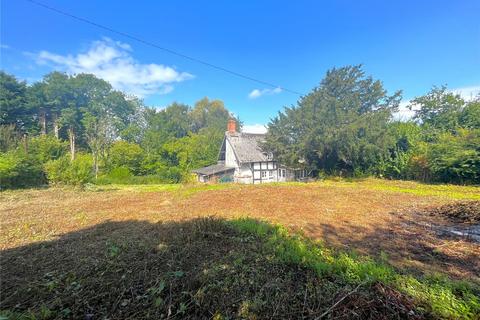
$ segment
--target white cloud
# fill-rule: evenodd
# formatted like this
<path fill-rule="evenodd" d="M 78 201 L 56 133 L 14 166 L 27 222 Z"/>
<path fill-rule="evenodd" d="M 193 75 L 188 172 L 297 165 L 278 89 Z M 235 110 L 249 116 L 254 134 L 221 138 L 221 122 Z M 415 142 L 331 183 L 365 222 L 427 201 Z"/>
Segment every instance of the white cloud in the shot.
<path fill-rule="evenodd" d="M 459 88 L 448 90 L 454 93 L 458 94 L 464 99 L 468 101 L 473 99 L 477 96 L 480 95 L 480 85 L 476 86 L 472 86 L 460 88 Z"/>
<path fill-rule="evenodd" d="M 0 44 L 0 48 L 3 49 L 10 49 L 10 46 L 5 44 Z"/>
<path fill-rule="evenodd" d="M 408 107 L 410 103 L 410 101 L 408 100 L 404 100 L 400 102 L 399 106 L 398 111 L 393 114 L 393 118 L 396 120 L 403 121 L 407 121 L 414 117 L 415 112 L 414 110 L 410 110 Z"/>
<path fill-rule="evenodd" d="M 277 94 L 282 92 L 282 89 L 278 87 L 277 88 L 271 89 L 265 89 L 259 90 L 261 89 L 255 89 L 250 92 L 248 96 L 251 99 L 255 99 L 260 97 L 264 95 L 270 95 Z"/>
<path fill-rule="evenodd" d="M 404 121 L 411 119 L 414 115 L 416 110 L 418 110 L 418 106 L 412 106 L 412 111 L 407 107 L 411 104 L 411 100 L 404 100 L 400 102 L 398 111 L 394 115 L 394 119 Z M 480 85 L 478 86 L 473 86 L 451 89 L 447 91 L 460 95 L 464 100 L 468 101 L 473 99 L 480 94 Z"/>
<path fill-rule="evenodd" d="M 56 67 L 73 74 L 84 73 L 90 73 L 109 82 L 114 88 L 132 94 L 142 97 L 152 94 L 165 94 L 172 91 L 174 88 L 173 84 L 193 78 L 193 75 L 185 72 L 179 72 L 171 67 L 159 64 L 143 64 L 134 59 L 131 54 L 133 50 L 130 45 L 107 38 L 103 38 L 102 40 L 93 42 L 88 51 L 74 55 L 60 55 L 46 51 L 42 51 L 34 56 L 38 64 L 52 64 Z"/>
<path fill-rule="evenodd" d="M 267 129 L 265 125 L 261 124 L 253 124 L 251 125 L 244 125 L 242 129 L 242 132 L 251 133 L 256 133 L 263 134 L 267 132 Z"/>

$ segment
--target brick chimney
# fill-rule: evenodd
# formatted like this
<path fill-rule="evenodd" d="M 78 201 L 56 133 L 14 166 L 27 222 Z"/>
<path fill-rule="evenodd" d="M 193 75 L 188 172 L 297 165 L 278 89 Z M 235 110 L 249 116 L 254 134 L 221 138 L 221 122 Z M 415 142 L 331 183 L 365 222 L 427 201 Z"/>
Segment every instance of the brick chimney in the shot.
<path fill-rule="evenodd" d="M 227 131 L 230 133 L 235 133 L 236 131 L 236 121 L 234 119 L 230 119 L 228 120 Z"/>

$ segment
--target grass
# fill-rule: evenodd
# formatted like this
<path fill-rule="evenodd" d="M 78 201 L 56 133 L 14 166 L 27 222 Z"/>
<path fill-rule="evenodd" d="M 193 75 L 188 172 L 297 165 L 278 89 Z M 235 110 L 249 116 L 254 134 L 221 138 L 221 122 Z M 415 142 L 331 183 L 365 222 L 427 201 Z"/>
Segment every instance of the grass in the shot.
<path fill-rule="evenodd" d="M 367 287 L 379 282 L 391 286 L 413 298 L 418 308 L 423 309 L 437 318 L 456 319 L 475 319 L 480 316 L 480 291 L 478 287 L 472 287 L 464 282 L 453 282 L 444 277 L 418 279 L 409 275 L 404 275 L 396 272 L 392 267 L 380 262 L 375 261 L 368 257 L 359 257 L 355 255 L 344 253 L 334 253 L 320 244 L 298 235 L 290 235 L 286 229 L 280 226 L 273 226 L 267 223 L 257 221 L 250 219 L 244 219 L 231 222 L 238 230 L 261 237 L 277 259 L 284 263 L 301 265 L 313 270 L 321 277 L 329 277 L 336 276 L 340 277 L 349 284 L 360 285 Z"/>
<path fill-rule="evenodd" d="M 0 308 L 7 317 L 25 319 L 84 318 L 90 319 L 108 318 L 137 319 L 185 318 L 246 319 L 306 317 L 367 319 L 388 318 L 413 318 L 475 319 L 479 313 L 479 282 L 480 255 L 477 244 L 461 239 L 438 236 L 428 225 L 447 223 L 438 217 L 422 214 L 423 208 L 441 205 L 462 199 L 475 200 L 479 194 L 479 187 L 428 185 L 413 182 L 365 179 L 260 185 L 221 184 L 217 185 L 90 185 L 84 190 L 57 188 L 6 191 L 0 193 L 0 214 L 1 286 Z"/>
<path fill-rule="evenodd" d="M 421 196 L 431 196 L 455 200 L 480 200 L 480 192 L 478 186 L 466 186 L 439 184 L 428 184 L 412 181 L 386 180 L 375 178 L 367 178 L 349 179 L 334 178 L 312 183 L 294 182 L 272 183 L 260 186 L 244 185 L 243 188 L 250 187 L 296 187 L 303 188 L 308 187 L 312 188 L 317 187 L 348 188 L 357 189 L 372 190 L 396 193 L 403 193 Z M 170 191 L 170 192 L 183 191 L 186 195 L 202 191 L 230 189 L 240 186 L 231 183 L 217 184 L 194 184 L 117 184 L 91 185 L 89 189 L 94 191 L 117 190 L 123 190 L 143 192 L 149 192 Z"/>
<path fill-rule="evenodd" d="M 231 183 L 213 184 L 200 184 L 196 183 L 184 184 L 177 184 L 147 183 L 139 184 L 135 183 L 131 184 L 125 183 L 118 184 L 114 183 L 103 184 L 88 184 L 85 189 L 87 191 L 113 191 L 117 190 L 137 192 L 163 192 L 182 193 L 185 195 L 192 195 L 198 192 L 214 190 L 220 190 L 236 188 L 260 188 L 264 187 L 269 188 L 273 187 L 286 188 L 344 188 L 370 190 L 397 193 L 403 193 L 421 196 L 430 196 L 455 200 L 480 200 L 480 190 L 479 186 L 467 186 L 440 184 L 427 184 L 414 181 L 387 180 L 375 178 L 352 178 L 348 179 L 338 178 L 332 178 L 320 181 L 307 183 L 301 182 L 292 182 L 272 183 L 264 185 L 240 185 Z M 20 190 L 7 190 L 2 192 L 3 194 L 23 192 Z"/>
<path fill-rule="evenodd" d="M 195 194 L 199 192 L 217 190 L 231 189 L 239 186 L 235 184 L 230 184 L 227 183 L 223 184 L 146 184 L 142 185 L 130 184 L 118 184 L 96 185 L 87 185 L 87 191 L 92 191 L 96 192 L 103 191 L 113 191 L 144 192 L 168 192 L 180 196 L 187 197 Z"/>
<path fill-rule="evenodd" d="M 402 318 L 414 315 L 418 318 L 475 319 L 480 313 L 479 288 L 441 278 L 419 278 L 399 273 L 387 264 L 362 256 L 329 249 L 320 243 L 290 232 L 283 227 L 252 219 L 223 220 L 203 218 L 180 223 L 153 224 L 136 221 L 120 223 L 107 223 L 66 235 L 57 240 L 10 250 L 3 253 L 1 315 L 11 319 L 99 318 L 105 317 L 126 319 L 199 318 L 229 319 L 234 318 L 257 319 L 273 316 L 277 318 L 305 317 L 312 318 L 322 315 L 326 318 L 343 317 L 353 319 Z"/>
<path fill-rule="evenodd" d="M 336 187 L 361 188 L 373 190 L 411 194 L 421 196 L 433 196 L 459 200 L 480 200 L 480 192 L 478 186 L 464 186 L 440 184 L 427 184 L 411 181 L 386 180 L 371 178 L 365 179 L 338 179 L 326 180 L 320 183 L 327 186 Z"/>

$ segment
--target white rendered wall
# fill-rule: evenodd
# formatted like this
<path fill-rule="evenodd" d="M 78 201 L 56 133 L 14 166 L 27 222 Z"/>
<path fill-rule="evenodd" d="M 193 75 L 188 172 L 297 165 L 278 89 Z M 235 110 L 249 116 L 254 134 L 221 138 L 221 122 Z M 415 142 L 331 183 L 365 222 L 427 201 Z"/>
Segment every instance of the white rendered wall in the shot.
<path fill-rule="evenodd" d="M 246 163 L 248 164 L 243 164 L 235 170 L 234 179 L 234 181 L 240 183 L 249 184 L 253 183 L 253 181 L 252 172 L 250 168 L 250 164 Z"/>
<path fill-rule="evenodd" d="M 228 140 L 227 138 L 225 142 L 226 143 L 225 154 L 225 166 L 228 167 L 237 168 L 237 160 L 234 153 L 233 149 Z"/>

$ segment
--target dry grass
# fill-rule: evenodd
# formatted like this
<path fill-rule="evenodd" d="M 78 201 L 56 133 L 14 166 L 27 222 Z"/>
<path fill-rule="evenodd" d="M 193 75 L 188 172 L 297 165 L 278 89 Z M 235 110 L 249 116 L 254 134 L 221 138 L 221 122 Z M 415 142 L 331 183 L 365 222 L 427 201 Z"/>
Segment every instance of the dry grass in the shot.
<path fill-rule="evenodd" d="M 144 221 L 107 222 L 67 234 L 54 241 L 39 243 L 5 250 L 2 255 L 2 296 L 0 300 L 0 314 L 15 319 L 214 319 L 315 318 L 322 314 L 330 316 L 325 318 L 370 319 L 428 319 L 429 312 L 417 307 L 412 298 L 382 282 L 356 284 L 335 273 L 320 277 L 313 269 L 294 263 L 282 263 L 266 242 L 266 238 L 249 232 L 242 232 L 230 222 L 214 219 L 202 218 L 185 222 L 151 223 Z M 253 223 L 261 227 L 262 223 L 252 220 L 248 222 L 236 220 L 236 224 Z M 263 225 L 272 232 L 274 228 Z"/>
<path fill-rule="evenodd" d="M 85 191 L 69 189 L 45 189 L 1 192 L 0 197 L 0 214 L 1 224 L 0 249 L 4 250 L 36 242 L 56 239 L 62 235 L 109 221 L 141 220 L 151 222 L 187 221 L 197 217 L 212 216 L 229 219 L 246 216 L 278 223 L 322 241 L 331 246 L 353 250 L 375 256 L 381 256 L 397 267 L 420 273 L 443 272 L 455 278 L 470 279 L 479 283 L 480 257 L 478 245 L 464 240 L 441 238 L 428 228 L 429 223 L 446 223 L 436 217 L 418 214 L 421 208 L 443 204 L 460 199 L 480 199 L 479 187 L 469 187 L 438 185 L 428 185 L 411 182 L 389 181 L 367 179 L 352 181 L 329 181 L 307 184 L 297 183 L 255 186 L 224 185 L 220 186 L 111 186 Z"/>
<path fill-rule="evenodd" d="M 201 318 L 314 318 L 324 314 L 326 318 L 377 319 L 458 318 L 474 318 L 480 307 L 477 300 L 460 284 L 452 285 L 436 277 L 421 283 L 408 275 L 440 273 L 479 284 L 480 256 L 479 245 L 465 240 L 439 237 L 429 225 L 450 223 L 439 215 L 429 215 L 425 209 L 455 202 L 479 199 L 479 187 L 446 186 L 369 179 L 352 181 L 328 181 L 308 184 L 294 183 L 254 186 L 228 185 L 186 185 L 114 186 L 91 187 L 86 190 L 52 188 L 0 192 L 0 248 L 2 256 L 0 313 L 17 319 L 110 318 L 120 319 Z M 284 237 L 282 231 L 251 220 L 234 219 L 246 217 L 278 223 L 309 238 L 321 241 L 327 246 L 370 255 L 383 261 L 373 265 L 362 257 L 336 255 L 317 243 Z M 407 275 L 394 276 L 382 262 L 388 262 Z M 335 270 L 319 277 L 316 267 Z M 356 277 L 362 275 L 368 277 L 376 275 L 366 286 L 365 279 Z M 260 229 L 256 232 L 241 232 L 241 228 Z M 262 227 L 271 234 L 265 238 Z"/>

